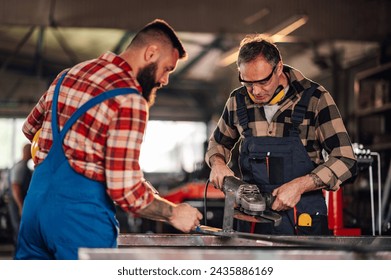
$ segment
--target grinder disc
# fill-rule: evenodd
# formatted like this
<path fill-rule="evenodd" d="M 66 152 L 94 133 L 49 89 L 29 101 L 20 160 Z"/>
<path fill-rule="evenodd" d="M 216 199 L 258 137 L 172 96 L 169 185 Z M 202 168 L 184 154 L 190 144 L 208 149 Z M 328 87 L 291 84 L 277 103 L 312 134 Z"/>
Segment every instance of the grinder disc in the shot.
<path fill-rule="evenodd" d="M 256 216 L 246 214 L 236 209 L 234 211 L 234 218 L 245 221 L 249 222 L 262 223 L 274 223 L 274 226 L 278 226 L 281 222 L 282 218 L 279 214 L 271 212 L 272 211 L 264 211 L 260 216 L 259 212 Z"/>
<path fill-rule="evenodd" d="M 234 218 L 245 221 L 249 222 L 262 223 L 270 223 L 271 221 L 261 217 L 262 216 L 254 216 L 250 214 L 248 214 L 241 212 L 238 210 L 234 210 Z"/>

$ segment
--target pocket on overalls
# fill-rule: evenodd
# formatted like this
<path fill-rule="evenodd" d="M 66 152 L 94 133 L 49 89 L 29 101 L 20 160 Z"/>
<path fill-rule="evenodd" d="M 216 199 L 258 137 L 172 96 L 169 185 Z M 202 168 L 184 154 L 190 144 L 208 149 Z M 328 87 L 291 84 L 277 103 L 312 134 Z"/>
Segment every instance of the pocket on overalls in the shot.
<path fill-rule="evenodd" d="M 270 157 L 269 160 L 269 178 L 270 184 L 277 185 L 285 183 L 284 179 L 286 174 L 285 174 L 284 170 L 285 170 L 284 158 L 282 157 Z"/>
<path fill-rule="evenodd" d="M 269 185 L 268 170 L 267 172 L 266 158 L 265 156 L 257 155 L 252 155 L 249 160 L 249 162 L 251 169 L 251 174 L 254 180 L 257 184 L 264 185 Z"/>
<path fill-rule="evenodd" d="M 252 174 L 255 180 L 258 184 L 265 185 L 280 185 L 288 181 L 289 181 L 291 170 L 287 166 L 291 158 L 278 155 L 270 156 L 267 154 L 262 155 L 258 154 L 256 155 L 252 155 L 250 159 L 250 165 L 252 170 Z"/>

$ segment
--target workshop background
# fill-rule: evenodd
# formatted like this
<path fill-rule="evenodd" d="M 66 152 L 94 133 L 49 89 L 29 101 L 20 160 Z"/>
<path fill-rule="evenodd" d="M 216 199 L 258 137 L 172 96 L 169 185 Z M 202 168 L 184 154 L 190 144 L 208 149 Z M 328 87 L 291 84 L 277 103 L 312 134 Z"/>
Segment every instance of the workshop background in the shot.
<path fill-rule="evenodd" d="M 331 0 L 325 1 L 303 0 L 196 0 L 142 1 L 120 0 L 107 1 L 95 0 L 0 0 L 0 167 L 1 171 L 0 198 L 0 242 L 5 249 L 12 242 L 7 207 L 7 172 L 12 165 L 21 158 L 21 148 L 26 141 L 20 130 L 24 119 L 55 76 L 63 69 L 85 60 L 95 58 L 107 50 L 118 53 L 126 47 L 138 29 L 155 18 L 162 18 L 174 27 L 189 53 L 189 57 L 172 75 L 168 86 L 159 91 L 156 103 L 150 112 L 150 120 L 142 149 L 141 164 L 146 178 L 166 197 L 176 202 L 186 201 L 203 210 L 205 184 L 210 173 L 203 160 L 207 140 L 231 90 L 239 86 L 235 64 L 236 51 L 241 40 L 247 33 L 266 33 L 271 35 L 281 51 L 285 63 L 295 67 L 330 91 L 339 108 L 351 137 L 359 161 L 360 171 L 357 177 L 336 193 L 325 193 L 329 206 L 329 227 L 335 236 L 360 236 L 391 235 L 391 209 L 390 205 L 391 165 L 391 0 Z M 122 233 L 162 233 L 175 231 L 167 226 L 126 215 L 118 210 Z M 224 200 L 222 194 L 210 188 L 208 192 L 208 224 L 221 227 Z"/>

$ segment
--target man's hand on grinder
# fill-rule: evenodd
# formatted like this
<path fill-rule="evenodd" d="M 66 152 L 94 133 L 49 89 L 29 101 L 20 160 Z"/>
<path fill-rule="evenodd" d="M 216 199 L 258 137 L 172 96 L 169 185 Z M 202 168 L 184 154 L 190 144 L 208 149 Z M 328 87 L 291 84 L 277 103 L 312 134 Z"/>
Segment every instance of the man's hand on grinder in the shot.
<path fill-rule="evenodd" d="M 224 160 L 221 156 L 215 155 L 210 158 L 211 171 L 210 176 L 210 181 L 216 188 L 221 189 L 223 188 L 223 182 L 225 177 L 228 176 L 234 176 L 234 172 L 227 166 Z"/>
<path fill-rule="evenodd" d="M 271 208 L 276 211 L 281 211 L 288 210 L 296 206 L 296 205 L 300 200 L 303 193 L 323 188 L 324 186 L 322 182 L 318 185 L 311 175 L 304 175 L 306 176 L 299 177 L 273 190 L 272 195 L 276 197 L 274 202 Z"/>

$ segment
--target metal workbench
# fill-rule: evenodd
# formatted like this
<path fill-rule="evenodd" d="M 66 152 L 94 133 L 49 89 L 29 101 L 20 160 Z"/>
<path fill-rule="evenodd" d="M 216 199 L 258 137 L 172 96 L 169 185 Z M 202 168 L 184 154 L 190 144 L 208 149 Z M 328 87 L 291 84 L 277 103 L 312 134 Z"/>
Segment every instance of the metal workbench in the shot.
<path fill-rule="evenodd" d="M 228 237 L 199 234 L 121 234 L 118 239 L 118 249 L 93 249 L 83 248 L 79 250 L 79 259 L 99 259 L 103 260 L 120 259 L 138 259 L 162 260 L 181 259 L 185 260 L 200 259 L 268 259 L 272 260 L 297 259 L 330 260 L 343 259 L 347 260 L 364 259 L 391 259 L 391 237 L 383 236 L 339 237 L 331 236 L 327 237 L 311 236 L 262 236 L 258 235 L 253 238 Z"/>

